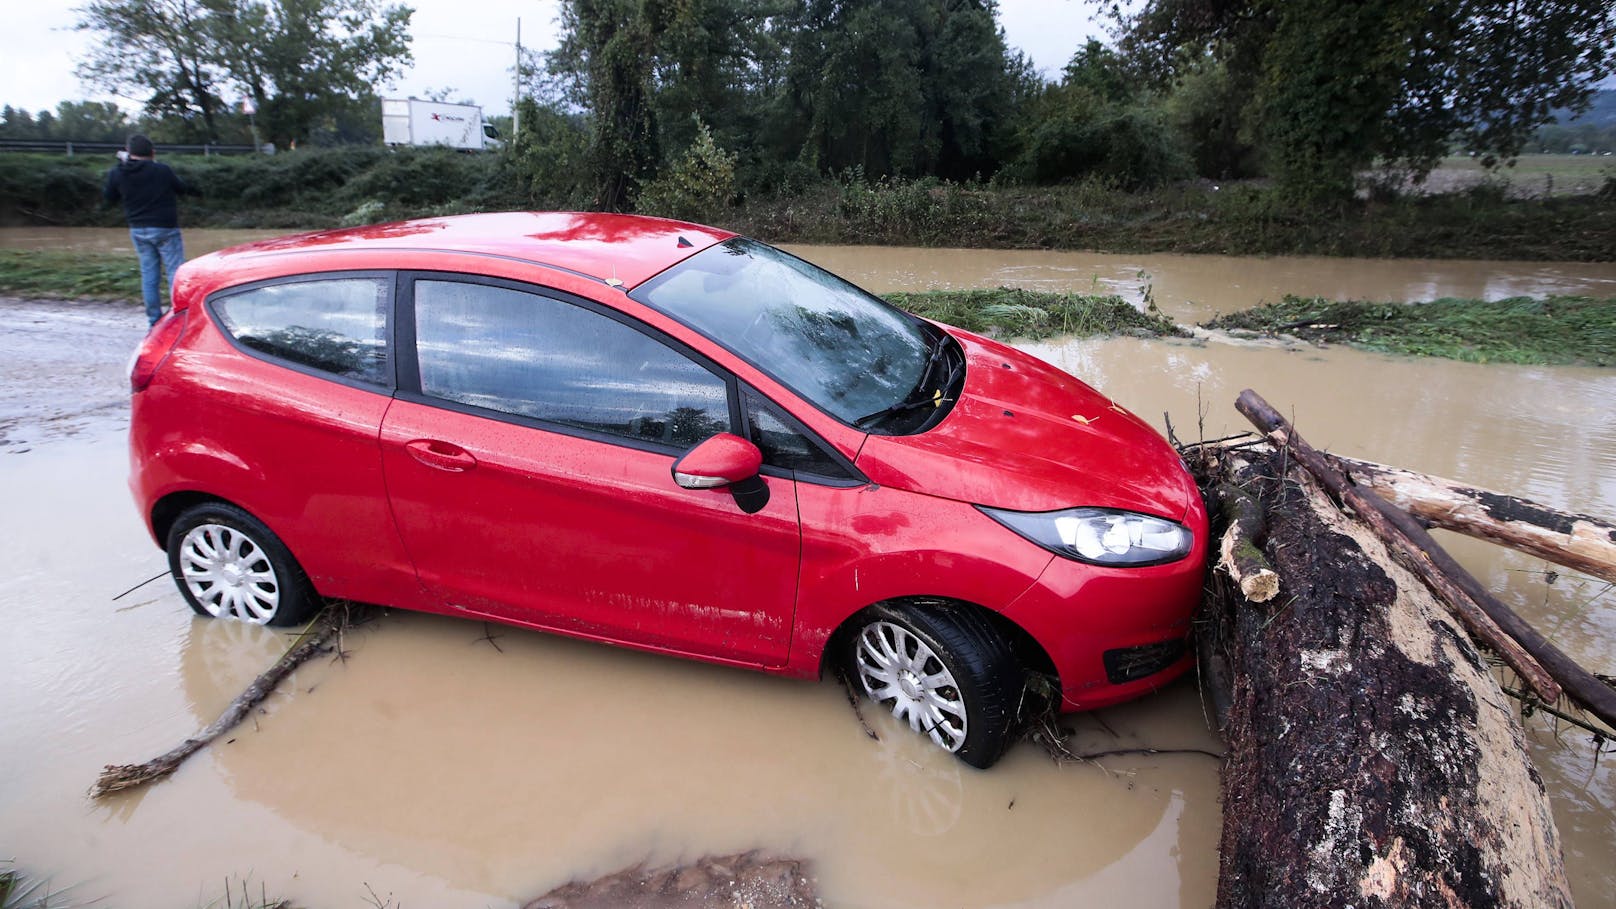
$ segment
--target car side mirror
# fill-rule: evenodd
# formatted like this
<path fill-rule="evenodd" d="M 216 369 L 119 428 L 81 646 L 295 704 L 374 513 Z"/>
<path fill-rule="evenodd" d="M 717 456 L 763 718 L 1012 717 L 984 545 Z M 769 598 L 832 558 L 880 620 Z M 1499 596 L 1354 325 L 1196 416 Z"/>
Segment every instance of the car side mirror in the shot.
<path fill-rule="evenodd" d="M 729 433 L 720 433 L 700 442 L 672 465 L 674 483 L 685 489 L 710 489 L 728 487 L 741 510 L 750 515 L 761 510 L 768 502 L 770 489 L 759 474 L 762 463 L 762 452 L 750 441 Z"/>
<path fill-rule="evenodd" d="M 717 488 L 740 482 L 757 475 L 762 463 L 761 451 L 750 441 L 729 433 L 719 433 L 698 444 L 675 462 L 672 468 L 674 481 L 681 487 L 688 489 L 702 489 Z"/>

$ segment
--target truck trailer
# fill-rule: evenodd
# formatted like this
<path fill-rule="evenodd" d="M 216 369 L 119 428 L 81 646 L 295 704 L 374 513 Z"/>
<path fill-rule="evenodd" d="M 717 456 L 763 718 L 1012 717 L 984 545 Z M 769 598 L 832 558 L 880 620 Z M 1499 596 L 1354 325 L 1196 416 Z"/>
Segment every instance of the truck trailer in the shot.
<path fill-rule="evenodd" d="M 462 150 L 475 151 L 496 148 L 500 145 L 498 131 L 483 120 L 481 109 L 478 105 L 455 104 L 408 98 L 404 99 L 382 99 L 383 140 L 388 145 L 431 146 L 440 145 Z"/>

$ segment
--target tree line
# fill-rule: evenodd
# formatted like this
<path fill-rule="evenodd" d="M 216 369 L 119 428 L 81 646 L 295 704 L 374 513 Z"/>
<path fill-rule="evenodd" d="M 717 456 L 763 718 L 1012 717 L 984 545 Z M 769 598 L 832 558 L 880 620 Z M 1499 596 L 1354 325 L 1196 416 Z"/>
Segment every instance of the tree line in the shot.
<path fill-rule="evenodd" d="M 792 190 L 832 175 L 855 180 L 916 179 L 1041 184 L 1087 179 L 1132 189 L 1188 178 L 1272 177 L 1281 196 L 1306 205 L 1350 199 L 1362 170 L 1376 165 L 1418 182 L 1449 152 L 1470 152 L 1490 164 L 1518 156 L 1558 111 L 1583 109 L 1616 63 L 1616 6 L 1605 0 L 1152 0 L 1112 13 L 1113 41 L 1086 41 L 1052 80 L 1007 43 L 992 0 L 562 0 L 560 46 L 525 63 L 519 132 L 510 144 L 511 171 L 533 197 L 626 210 L 649 198 L 663 211 L 743 194 Z M 244 115 L 228 98 L 250 98 L 262 137 L 281 146 L 376 141 L 375 89 L 409 64 L 409 8 L 376 0 L 90 0 L 79 8 L 80 27 L 102 37 L 79 67 L 86 81 L 144 102 L 144 117 L 171 142 L 239 137 Z M 62 105 L 50 126 L 111 113 Z M 27 112 L 7 112 L 0 133 L 27 127 Z"/>

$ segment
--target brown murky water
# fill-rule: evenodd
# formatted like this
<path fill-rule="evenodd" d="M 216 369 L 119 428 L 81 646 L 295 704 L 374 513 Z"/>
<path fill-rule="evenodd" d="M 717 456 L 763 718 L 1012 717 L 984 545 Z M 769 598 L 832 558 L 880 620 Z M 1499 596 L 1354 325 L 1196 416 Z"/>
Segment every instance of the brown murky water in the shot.
<path fill-rule="evenodd" d="M 112 603 L 118 592 L 163 570 L 163 558 L 142 531 L 124 486 L 122 369 L 144 321 L 134 308 L 10 305 L 0 334 L 0 600 L 10 630 L 0 680 L 0 852 L 80 896 L 138 908 L 204 904 L 221 898 L 226 879 L 312 906 L 373 905 L 371 893 L 395 906 L 514 906 L 567 880 L 629 865 L 762 848 L 811 860 L 829 906 L 1206 906 L 1213 900 L 1218 829 L 1217 762 L 1198 755 L 1106 759 L 1101 765 L 1056 767 L 1025 744 L 989 773 L 971 771 L 872 717 L 881 741 L 866 739 L 836 686 L 788 681 L 548 637 L 452 619 L 396 613 L 348 637 L 348 661 L 309 664 L 246 725 L 150 790 L 97 805 L 83 795 L 103 763 L 145 760 L 204 725 L 288 642 L 274 631 L 194 618 L 165 579 Z M 1164 410 L 1185 439 L 1245 429 L 1230 403 L 1243 386 L 1259 389 L 1317 445 L 1522 494 L 1582 512 L 1616 515 L 1616 372 L 1408 361 L 1359 353 L 1116 339 L 1027 345 L 1160 425 Z M 1609 757 L 1596 767 L 1585 737 L 1529 721 L 1565 843 L 1579 906 L 1616 906 L 1616 794 Z M 1477 544 L 1454 544 L 1460 556 L 1575 656 L 1606 672 L 1616 643 L 1616 595 L 1571 574 L 1550 585 L 1540 563 Z M 1081 750 L 1137 747 L 1218 749 L 1188 683 L 1153 698 L 1072 721 Z M 890 278 L 862 276 L 835 249 L 800 251 L 885 291 L 913 279 L 917 250 L 886 250 Z M 1262 267 L 1301 268 L 1294 260 L 1197 261 L 1200 270 L 1297 290 Z M 1502 264 L 1435 263 L 1512 282 Z M 952 283 L 1006 283 L 967 261 Z M 972 253 L 972 263 L 1034 254 Z M 1222 291 L 1216 279 L 1185 296 Z"/>

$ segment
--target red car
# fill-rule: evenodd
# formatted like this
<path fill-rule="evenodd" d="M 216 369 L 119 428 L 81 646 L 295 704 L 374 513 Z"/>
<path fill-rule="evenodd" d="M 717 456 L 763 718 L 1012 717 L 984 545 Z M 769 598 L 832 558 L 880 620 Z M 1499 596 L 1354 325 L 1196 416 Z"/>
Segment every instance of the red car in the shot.
<path fill-rule="evenodd" d="M 909 315 L 821 269 L 761 243 L 695 224 L 621 215 L 511 213 L 422 220 L 262 241 L 196 259 L 179 271 L 172 310 L 151 330 L 132 365 L 131 490 L 185 597 L 198 613 L 282 626 L 305 622 L 324 598 L 343 598 L 501 622 L 804 678 L 845 668 L 870 697 L 971 765 L 988 766 L 1012 736 L 1029 672 L 1056 679 L 1065 710 L 1100 708 L 1156 689 L 1188 668 L 1186 637 L 1202 584 L 1208 518 L 1196 487 L 1173 449 L 1141 420 L 1075 378 L 1004 344 Z"/>

